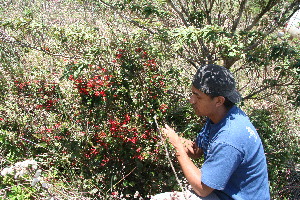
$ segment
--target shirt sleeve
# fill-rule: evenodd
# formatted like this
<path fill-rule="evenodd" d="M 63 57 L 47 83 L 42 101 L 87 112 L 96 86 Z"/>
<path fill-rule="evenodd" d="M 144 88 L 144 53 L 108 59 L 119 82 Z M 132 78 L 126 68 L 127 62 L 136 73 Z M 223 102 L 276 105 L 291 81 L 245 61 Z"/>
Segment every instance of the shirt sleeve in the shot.
<path fill-rule="evenodd" d="M 230 178 L 233 173 L 241 163 L 243 159 L 243 156 L 241 152 L 232 146 L 225 143 L 213 143 L 209 149 L 207 153 L 207 158 L 203 164 L 201 170 L 202 175 L 201 180 L 204 184 L 212 188 L 219 190 L 224 190 L 225 187 Z"/>

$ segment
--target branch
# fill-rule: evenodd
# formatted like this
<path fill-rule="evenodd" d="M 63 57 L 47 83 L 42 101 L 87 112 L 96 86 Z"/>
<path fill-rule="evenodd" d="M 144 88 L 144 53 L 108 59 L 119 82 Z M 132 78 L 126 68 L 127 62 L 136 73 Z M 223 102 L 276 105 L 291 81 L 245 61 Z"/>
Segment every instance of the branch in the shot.
<path fill-rule="evenodd" d="M 270 88 L 275 87 L 281 87 L 294 85 L 295 86 L 299 86 L 300 84 L 296 84 L 286 83 L 288 84 L 283 84 L 269 85 L 262 88 L 256 91 L 251 94 L 250 94 L 243 98 L 243 100 L 248 99 L 250 99 L 257 94 Z"/>
<path fill-rule="evenodd" d="M 165 149 L 166 156 L 169 162 L 174 173 L 176 179 L 184 195 L 185 199 L 189 199 L 187 198 L 186 198 L 185 194 L 184 190 L 185 191 L 178 177 L 175 169 L 171 160 L 167 146 L 164 139 L 163 138 L 162 134 L 160 130 L 156 119 L 156 114 L 154 117 L 154 121 L 156 125 L 158 132 L 159 130 L 161 140 L 163 141 L 163 145 Z"/>
<path fill-rule="evenodd" d="M 188 10 L 187 11 L 188 7 L 189 9 L 188 2 L 184 2 L 186 3 L 185 8 L 182 2 L 180 1 L 182 0 L 178 0 L 180 3 L 180 7 L 182 11 L 188 18 L 189 19 L 190 18 Z M 185 9 L 186 7 L 187 9 Z"/>
<path fill-rule="evenodd" d="M 227 67 L 225 68 L 230 69 L 233 64 L 234 66 L 234 62 L 235 63 L 241 58 L 235 57 L 231 58 L 223 58 L 224 63 L 224 67 Z"/>
<path fill-rule="evenodd" d="M 209 11 L 210 13 L 214 5 L 216 0 L 210 0 L 210 4 Z"/>
<path fill-rule="evenodd" d="M 271 22 L 267 28 L 266 26 L 266 35 L 268 35 L 272 33 L 277 30 L 277 29 L 282 27 L 287 21 L 288 20 L 293 16 L 296 11 L 300 9 L 299 6 L 298 8 L 300 1 L 298 0 L 293 1 L 295 2 L 290 3 L 287 7 L 284 7 L 281 9 L 281 13 L 277 15 L 272 24 Z M 286 14 L 292 10 L 293 12 L 287 17 L 284 16 L 288 15 Z"/>
<path fill-rule="evenodd" d="M 269 31 L 265 33 L 265 34 L 262 38 L 257 40 L 255 43 L 250 46 L 247 47 L 243 50 L 247 51 L 251 50 L 255 48 L 263 42 L 266 37 L 267 36 L 273 32 L 281 25 L 286 21 L 282 19 L 277 22 L 277 26 L 272 26 L 269 30 Z M 298 0 L 297 0 L 291 4 L 290 5 L 290 6 L 285 9 L 282 13 L 281 15 L 285 15 L 286 13 L 297 5 L 297 1 L 300 1 Z M 293 13 L 294 13 L 298 10 L 297 8 L 293 10 Z M 292 14 L 286 19 L 290 19 L 290 18 L 293 14 Z"/>
<path fill-rule="evenodd" d="M 258 22 L 262 17 L 265 14 L 272 8 L 274 7 L 279 0 L 269 0 L 265 8 L 263 8 L 259 14 L 255 17 L 251 24 L 247 27 L 246 27 L 244 31 L 250 31 Z"/>
<path fill-rule="evenodd" d="M 143 26 L 137 22 L 133 20 L 132 20 L 124 15 L 123 15 L 119 12 L 118 11 L 115 7 L 107 3 L 102 0 L 100 0 L 98 1 L 115 11 L 119 15 L 126 20 L 132 23 L 140 28 L 144 29 L 149 32 L 149 33 L 154 35 L 159 33 L 154 32 L 146 27 Z M 185 25 L 185 26 L 189 26 L 188 25 L 184 17 L 180 11 L 178 10 L 177 9 L 171 0 L 169 0 L 167 1 L 180 17 Z M 178 54 L 197 69 L 197 67 L 196 63 L 192 60 L 187 58 L 179 53 Z M 168 42 L 166 43 L 170 44 L 172 43 Z"/>
<path fill-rule="evenodd" d="M 249 51 L 255 48 L 261 44 L 264 40 L 266 36 L 266 35 L 260 39 L 256 40 L 258 41 L 256 42 L 250 46 L 247 47 L 243 50 L 245 51 Z"/>
<path fill-rule="evenodd" d="M 205 11 L 206 15 L 207 22 L 210 26 L 212 24 L 211 19 L 211 15 L 210 17 L 211 11 L 215 2 L 215 0 L 209 0 L 210 4 L 209 6 L 210 6 L 208 9 L 208 5 L 206 1 L 207 0 L 204 0 Z"/>
<path fill-rule="evenodd" d="M 170 4 L 170 5 L 172 8 L 178 15 L 182 21 L 185 26 L 188 27 L 189 26 L 183 15 L 176 7 L 172 1 L 173 0 L 167 0 L 167 3 Z"/>
<path fill-rule="evenodd" d="M 71 56 L 59 54 L 55 54 L 50 52 L 50 51 L 43 49 L 45 48 L 33 46 L 30 44 L 22 42 L 7 34 L 1 29 L 0 30 L 0 40 L 1 40 L 6 43 L 14 44 L 22 47 L 29 48 L 35 50 L 40 51 L 48 55 L 56 57 L 61 57 L 71 59 L 76 59 L 81 58 L 76 56 Z"/>
<path fill-rule="evenodd" d="M 151 34 L 155 34 L 155 32 L 146 27 L 142 25 L 136 21 L 135 21 L 124 15 L 120 12 L 119 12 L 117 8 L 101 0 L 99 0 L 99 2 L 110 8 L 115 11 L 118 15 L 125 19 L 129 22 L 133 24 L 138 27 L 147 31 Z"/>
<path fill-rule="evenodd" d="M 179 51 L 176 52 L 178 55 L 190 64 L 196 69 L 198 69 L 198 65 L 202 65 L 208 63 L 212 63 L 216 61 L 217 59 L 218 58 L 213 59 L 213 58 L 208 50 L 204 45 L 203 43 L 201 47 L 202 57 L 200 54 L 197 47 L 196 45 L 193 45 L 193 48 L 184 47 L 185 51 L 189 54 L 187 55 L 183 55 L 185 54 Z M 188 56 L 192 57 L 190 58 L 186 57 Z M 206 54 L 202 52 L 207 52 Z M 193 55 L 195 56 L 192 56 Z M 205 59 L 206 58 L 208 59 Z"/>
<path fill-rule="evenodd" d="M 247 2 L 247 0 L 242 0 L 241 4 L 240 4 L 238 16 L 234 21 L 233 24 L 231 31 L 231 32 L 235 32 L 242 16 L 244 10 Z"/>
<path fill-rule="evenodd" d="M 106 193 L 108 193 L 111 189 L 111 192 L 113 188 L 127 177 L 138 167 L 134 167 L 130 172 L 123 177 L 109 189 L 108 189 Z"/>

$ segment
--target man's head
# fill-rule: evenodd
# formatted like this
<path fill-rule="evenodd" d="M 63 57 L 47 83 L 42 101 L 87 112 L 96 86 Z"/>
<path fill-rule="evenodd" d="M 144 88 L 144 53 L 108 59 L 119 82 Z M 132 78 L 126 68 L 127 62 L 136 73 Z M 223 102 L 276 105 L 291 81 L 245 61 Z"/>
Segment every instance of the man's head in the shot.
<path fill-rule="evenodd" d="M 239 93 L 236 89 L 236 84 L 233 75 L 231 74 L 229 70 L 224 67 L 217 65 L 209 64 L 207 65 L 201 66 L 197 71 L 195 75 L 192 83 L 194 87 L 206 94 L 212 97 L 222 96 L 228 101 L 234 103 L 232 104 L 238 103 L 242 99 L 240 94 Z"/>

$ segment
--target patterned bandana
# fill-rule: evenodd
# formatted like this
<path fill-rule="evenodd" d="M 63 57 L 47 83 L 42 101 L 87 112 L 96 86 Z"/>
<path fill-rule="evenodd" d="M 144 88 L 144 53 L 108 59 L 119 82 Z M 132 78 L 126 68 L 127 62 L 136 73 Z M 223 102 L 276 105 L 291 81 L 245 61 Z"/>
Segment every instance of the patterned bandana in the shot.
<path fill-rule="evenodd" d="M 197 71 L 194 77 L 193 83 L 194 87 L 195 87 L 204 93 L 210 95 L 214 97 L 216 96 L 220 96 L 227 97 L 232 103 L 236 103 L 240 101 L 241 101 L 242 98 L 238 91 L 235 89 L 236 84 L 233 76 L 227 68 L 218 65 L 210 64 L 209 65 L 205 65 L 200 67 Z"/>

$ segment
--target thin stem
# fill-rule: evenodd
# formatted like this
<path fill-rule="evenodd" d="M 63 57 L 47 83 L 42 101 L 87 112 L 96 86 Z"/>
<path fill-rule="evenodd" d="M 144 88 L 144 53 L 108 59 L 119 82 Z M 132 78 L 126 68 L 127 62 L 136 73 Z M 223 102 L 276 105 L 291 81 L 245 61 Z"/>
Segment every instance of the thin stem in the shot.
<path fill-rule="evenodd" d="M 123 177 L 116 183 L 113 185 L 112 185 L 110 189 L 108 189 L 106 193 L 108 193 L 110 191 L 118 184 L 131 174 L 137 167 L 134 167 L 130 172 Z"/>
<path fill-rule="evenodd" d="M 178 183 L 184 195 L 185 199 L 187 199 L 185 195 L 185 191 L 186 191 L 183 187 L 178 177 L 175 169 L 171 160 L 167 146 L 164 139 L 163 138 L 162 134 L 160 130 L 156 119 L 156 114 L 154 117 L 154 121 L 158 130 L 160 134 L 160 137 L 163 142 L 163 145 L 165 149 L 166 156 L 169 162 L 173 172 Z"/>

